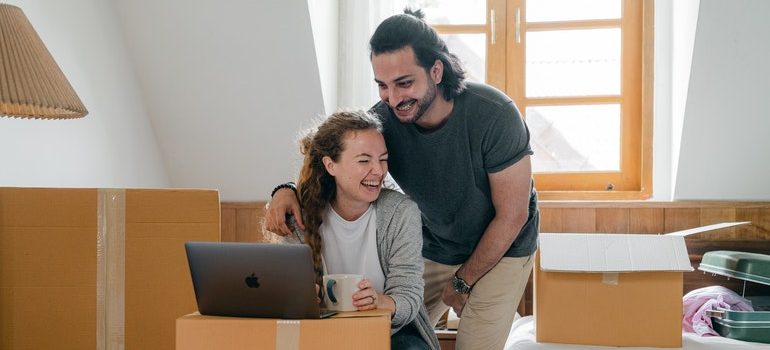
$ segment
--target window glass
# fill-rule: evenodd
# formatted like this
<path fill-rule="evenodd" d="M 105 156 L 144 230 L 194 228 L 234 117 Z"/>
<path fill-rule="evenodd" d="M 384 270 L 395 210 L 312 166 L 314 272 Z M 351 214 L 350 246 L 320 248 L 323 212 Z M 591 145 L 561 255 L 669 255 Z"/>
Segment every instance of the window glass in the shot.
<path fill-rule="evenodd" d="M 486 76 L 485 62 L 486 62 L 486 34 L 447 34 L 445 35 L 440 35 L 447 45 L 450 52 L 458 56 L 463 64 L 467 74 L 465 79 L 476 82 L 485 82 Z"/>
<path fill-rule="evenodd" d="M 549 106 L 527 107 L 526 112 L 526 120 L 532 136 L 533 158 L 533 171 L 538 173 L 559 172 L 575 172 L 620 171 L 620 106 L 616 104 L 601 105 Z"/>
<path fill-rule="evenodd" d="M 537 0 L 537 1 L 526 1 L 526 22 L 561 21 L 577 20 L 600 19 L 620 19 L 621 13 L 622 0 Z"/>
<path fill-rule="evenodd" d="M 620 95 L 621 56 L 621 31 L 617 28 L 609 29 L 571 30 L 527 32 L 526 61 L 526 97 L 582 96 L 601 95 Z"/>
<path fill-rule="evenodd" d="M 410 0 L 406 2 L 410 8 L 423 9 L 427 23 L 432 24 L 486 24 L 486 0 L 473 0 L 451 1 L 429 0 Z"/>

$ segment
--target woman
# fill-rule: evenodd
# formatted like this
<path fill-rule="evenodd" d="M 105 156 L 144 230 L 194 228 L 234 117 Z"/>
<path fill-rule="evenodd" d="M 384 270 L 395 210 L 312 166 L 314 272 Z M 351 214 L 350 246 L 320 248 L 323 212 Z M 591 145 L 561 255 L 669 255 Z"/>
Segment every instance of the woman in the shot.
<path fill-rule="evenodd" d="M 297 184 L 297 192 L 303 211 L 303 219 L 306 226 L 305 239 L 312 249 L 317 281 L 320 286 L 323 273 L 361 274 L 366 277 L 359 284 L 360 290 L 353 295 L 353 303 L 360 311 L 377 308 L 391 310 L 391 343 L 393 349 L 438 349 L 439 345 L 428 319 L 423 300 L 423 262 L 421 256 L 422 242 L 420 213 L 416 204 L 402 194 L 382 187 L 384 177 L 387 173 L 387 151 L 382 133 L 382 125 L 377 118 L 363 111 L 334 113 L 301 140 L 300 147 L 304 160 Z"/>

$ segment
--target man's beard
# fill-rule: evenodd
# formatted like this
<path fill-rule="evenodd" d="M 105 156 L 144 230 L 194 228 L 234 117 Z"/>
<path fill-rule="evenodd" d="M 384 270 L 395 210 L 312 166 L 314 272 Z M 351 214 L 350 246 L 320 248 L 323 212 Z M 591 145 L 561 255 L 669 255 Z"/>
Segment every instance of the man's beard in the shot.
<path fill-rule="evenodd" d="M 436 93 L 437 89 L 436 85 L 429 76 L 430 83 L 424 96 L 416 102 L 418 109 L 414 116 L 408 120 L 401 120 L 401 123 L 407 124 L 408 123 L 416 123 L 424 114 L 430 107 L 434 101 L 436 97 Z M 398 106 L 393 111 L 395 114 L 395 110 Z"/>

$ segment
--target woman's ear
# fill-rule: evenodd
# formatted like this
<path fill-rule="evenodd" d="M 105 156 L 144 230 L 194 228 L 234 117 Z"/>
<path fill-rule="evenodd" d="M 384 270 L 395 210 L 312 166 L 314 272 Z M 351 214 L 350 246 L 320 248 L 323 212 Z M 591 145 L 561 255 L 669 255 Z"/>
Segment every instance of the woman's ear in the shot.
<path fill-rule="evenodd" d="M 335 164 L 333 160 L 328 156 L 323 156 L 322 161 L 326 170 L 331 176 L 335 176 Z"/>

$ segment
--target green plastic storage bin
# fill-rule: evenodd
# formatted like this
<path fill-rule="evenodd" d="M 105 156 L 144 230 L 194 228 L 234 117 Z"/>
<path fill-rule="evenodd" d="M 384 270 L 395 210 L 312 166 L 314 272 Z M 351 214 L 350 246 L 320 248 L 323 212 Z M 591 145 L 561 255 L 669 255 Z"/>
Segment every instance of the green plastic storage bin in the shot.
<path fill-rule="evenodd" d="M 759 297 L 747 297 L 752 303 L 756 311 L 735 311 L 722 309 L 710 311 L 713 328 L 716 332 L 725 337 L 752 342 L 770 343 L 770 311 L 760 311 L 764 310 L 770 310 L 770 297 L 761 296 Z M 743 252 L 727 251 L 714 251 L 705 253 L 698 269 L 702 271 L 770 286 L 770 255 Z"/>

